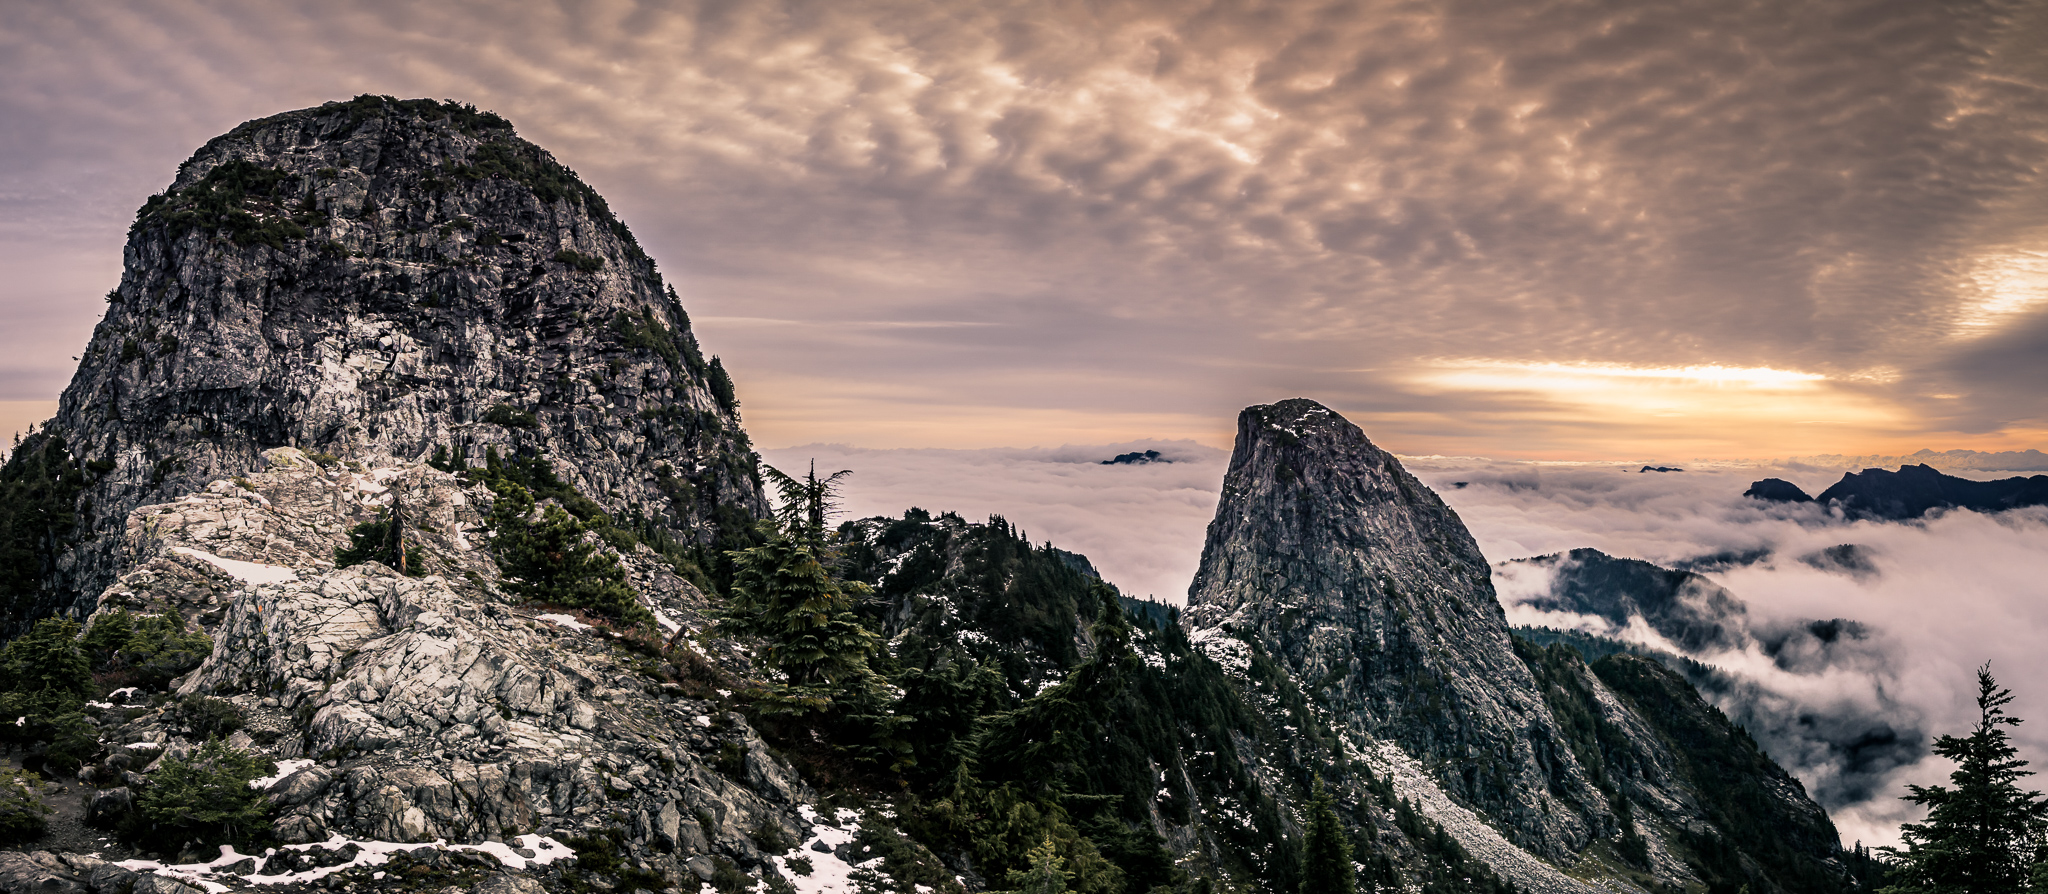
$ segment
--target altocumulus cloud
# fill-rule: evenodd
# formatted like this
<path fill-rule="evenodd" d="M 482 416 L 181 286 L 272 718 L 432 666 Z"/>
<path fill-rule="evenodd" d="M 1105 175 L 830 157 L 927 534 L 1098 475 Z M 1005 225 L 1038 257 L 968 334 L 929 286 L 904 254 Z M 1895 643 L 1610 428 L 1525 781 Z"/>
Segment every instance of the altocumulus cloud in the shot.
<path fill-rule="evenodd" d="M 1447 447 L 1548 432 L 1554 448 L 1587 444 L 1586 413 L 1544 413 L 1545 394 L 1427 388 L 1416 377 L 1449 361 L 1707 365 L 1808 370 L 1846 391 L 1900 407 L 1883 425 L 1993 430 L 2040 416 L 2039 402 L 1975 398 L 2025 393 L 1994 359 L 2031 342 L 1985 340 L 2040 311 L 2023 261 L 2043 222 L 2017 210 L 2040 196 L 2045 110 L 2035 46 L 2043 14 L 2024 4 L 1605 2 L 1118 3 L 938 2 L 316 4 L 205 0 L 143 5 L 16 3 L 1 28 L 0 196 L 11 321 L 0 399 L 46 399 L 114 274 L 121 224 L 193 146 L 241 120 L 365 91 L 455 97 L 503 112 L 614 198 L 752 392 L 750 419 L 776 442 L 819 439 L 895 445 L 1016 443 L 1051 426 L 1091 436 L 1128 414 L 1146 419 L 1124 433 L 1213 438 L 1231 410 L 1280 391 L 1314 390 L 1348 412 L 1381 414 L 1381 430 Z M 1656 437 L 1686 423 L 1637 421 L 1627 434 Z M 946 429 L 965 412 L 979 434 Z M 854 330 L 851 324 L 954 323 Z"/>

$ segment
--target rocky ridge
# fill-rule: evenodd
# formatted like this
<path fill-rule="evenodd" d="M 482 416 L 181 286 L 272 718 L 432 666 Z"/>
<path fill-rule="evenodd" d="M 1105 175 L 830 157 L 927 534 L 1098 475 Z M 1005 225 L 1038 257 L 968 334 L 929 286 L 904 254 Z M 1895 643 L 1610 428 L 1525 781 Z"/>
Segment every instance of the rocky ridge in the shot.
<path fill-rule="evenodd" d="M 1311 401 L 1298 399 L 1244 410 L 1217 514 L 1210 527 L 1185 618 L 1196 632 L 1213 629 L 1258 642 L 1283 660 L 1307 690 L 1325 692 L 1340 725 L 1361 738 L 1395 740 L 1426 763 L 1452 763 L 1468 770 L 1444 784 L 1515 830 L 1517 841 L 1552 859 L 1568 858 L 1613 829 L 1613 816 L 1587 774 L 1572 761 L 1530 672 L 1514 657 L 1503 612 L 1493 593 L 1488 564 L 1454 512 L 1346 419 Z"/>
<path fill-rule="evenodd" d="M 757 867 L 768 857 L 755 843 L 764 828 L 801 831 L 796 808 L 816 797 L 713 692 L 692 698 L 650 670 L 606 628 L 564 612 L 508 604 L 494 585 L 498 570 L 475 533 L 491 494 L 432 467 L 326 468 L 292 447 L 265 451 L 263 471 L 215 482 L 207 491 L 131 512 L 124 547 L 132 568 L 108 591 L 100 612 L 177 610 L 211 631 L 216 647 L 203 665 L 177 683 L 177 694 L 226 698 L 272 735 L 267 745 L 241 733 L 236 744 L 271 754 L 288 770 L 269 786 L 279 840 L 313 844 L 334 836 L 386 842 L 505 841 L 530 833 L 557 838 L 622 827 L 630 855 L 675 876 L 711 876 L 715 857 Z M 332 558 L 350 524 L 397 500 L 412 506 L 430 572 L 415 579 L 375 562 L 337 569 Z M 102 726 L 109 756 L 84 776 L 109 781 L 187 753 L 198 744 L 153 711 Z M 702 630 L 706 599 L 644 548 L 621 558 L 636 567 L 648 606 L 673 629 Z M 120 800 L 126 791 L 117 785 L 95 797 Z M 743 655 L 725 656 L 743 670 Z"/>

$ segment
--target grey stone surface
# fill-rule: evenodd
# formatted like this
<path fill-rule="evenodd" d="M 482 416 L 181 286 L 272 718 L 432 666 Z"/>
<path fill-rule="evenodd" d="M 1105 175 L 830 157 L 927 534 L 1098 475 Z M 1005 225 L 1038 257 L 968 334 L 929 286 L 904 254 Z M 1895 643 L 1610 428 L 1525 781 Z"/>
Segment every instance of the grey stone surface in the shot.
<path fill-rule="evenodd" d="M 266 792 L 281 811 L 274 830 L 285 842 L 315 842 L 337 834 L 374 841 L 475 843 L 536 831 L 564 837 L 597 828 L 620 828 L 633 855 L 677 871 L 689 856 L 721 853 L 750 864 L 759 858 L 747 833 L 765 825 L 800 828 L 794 808 L 817 797 L 737 715 L 707 701 L 686 698 L 642 671 L 602 621 L 560 623 L 540 617 L 554 612 L 510 603 L 496 585 L 497 571 L 478 529 L 487 492 L 431 467 L 392 461 L 362 470 L 325 469 L 291 447 L 265 452 L 262 470 L 132 514 L 122 549 L 134 566 L 107 593 L 101 610 L 181 610 L 215 639 L 210 657 L 175 684 L 178 694 L 229 699 L 250 716 L 272 716 L 288 730 L 260 747 L 279 760 L 313 761 L 273 782 Z M 408 546 L 425 557 L 431 573 L 414 579 L 373 562 L 337 570 L 332 559 L 348 525 L 394 499 L 404 501 L 419 526 Z M 645 554 L 624 556 L 647 604 L 692 634 L 709 624 L 703 595 Z M 104 729 L 111 762 L 160 761 L 196 746 L 161 710 Z M 730 779 L 709 762 L 729 742 L 744 754 L 744 772 Z M 717 830 L 699 830 L 698 815 L 719 818 Z"/>
<path fill-rule="evenodd" d="M 89 855 L 67 853 L 0 851 L 0 892 L 7 894 L 129 894 L 155 892 L 159 894 L 195 894 L 195 889 L 183 886 L 175 888 L 149 888 L 147 878 Z"/>
<path fill-rule="evenodd" d="M 233 237 L 233 229 L 171 226 L 162 214 L 140 218 L 125 247 L 123 276 L 48 429 L 66 438 L 79 461 L 111 462 L 80 497 L 89 521 L 82 542 L 61 559 L 43 610 L 91 611 L 93 598 L 125 569 L 118 553 L 128 512 L 258 468 L 263 450 L 288 445 L 350 459 L 425 459 L 436 446 L 466 447 L 477 463 L 487 450 L 546 452 L 566 480 L 622 518 L 638 513 L 667 523 L 683 540 L 708 538 L 720 513 L 759 517 L 766 509 L 736 409 L 720 402 L 682 306 L 629 233 L 596 196 L 542 151 L 503 129 L 391 105 L 373 109 L 330 105 L 251 121 L 208 143 L 181 167 L 170 189 L 173 209 L 220 166 L 241 161 L 284 174 L 268 196 L 251 192 L 239 209 L 254 224 L 304 232 L 271 244 Z M 519 159 L 527 174 L 490 166 L 506 156 Z M 514 415 L 487 418 L 500 405 Z"/>
<path fill-rule="evenodd" d="M 1570 744 L 1529 667 L 1517 656 L 1483 556 L 1454 512 L 1346 419 L 1311 400 L 1291 400 L 1242 412 L 1233 456 L 1184 619 L 1197 643 L 1227 665 L 1244 663 L 1246 649 L 1257 648 L 1281 662 L 1299 686 L 1330 708 L 1329 720 L 1374 763 L 1402 768 L 1407 794 L 1479 856 L 1527 890 L 1572 890 L 1578 884 L 1511 850 L 1509 843 L 1558 866 L 1572 866 L 1593 843 L 1618 835 L 1620 820 L 1610 795 L 1629 798 L 1659 882 L 1682 885 L 1699 882 L 1675 851 L 1674 829 L 1711 830 L 1712 821 L 1682 764 L 1657 729 L 1580 663 L 1572 671 L 1620 742 L 1602 741 L 1599 767 L 1585 766 Z M 1782 814 L 1825 829 L 1824 813 L 1779 770 L 1766 779 Z M 1711 710 L 1696 699 L 1673 710 Z"/>
<path fill-rule="evenodd" d="M 1310 400 L 1247 408 L 1240 416 L 1236 445 L 1184 618 L 1191 631 L 1223 631 L 1255 641 L 1285 664 L 1305 689 L 1321 693 L 1337 713 L 1335 723 L 1365 737 L 1392 740 L 1442 773 L 1441 784 L 1510 830 L 1514 841 L 1551 859 L 1567 859 L 1598 837 L 1612 820 L 1604 799 L 1574 760 L 1529 671 L 1512 651 L 1504 614 L 1492 590 L 1489 565 L 1454 512 L 1346 419 Z"/>

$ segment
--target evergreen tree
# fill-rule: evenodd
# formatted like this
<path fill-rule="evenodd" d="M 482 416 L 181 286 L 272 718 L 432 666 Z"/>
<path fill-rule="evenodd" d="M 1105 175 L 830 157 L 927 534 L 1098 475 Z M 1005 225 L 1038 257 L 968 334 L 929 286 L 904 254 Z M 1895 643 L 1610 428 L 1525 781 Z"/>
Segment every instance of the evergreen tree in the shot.
<path fill-rule="evenodd" d="M 826 525 L 834 512 L 839 479 L 851 474 L 851 470 L 842 470 L 819 479 L 812 459 L 810 471 L 801 480 L 765 464 L 761 467 L 764 474 L 780 493 L 781 503 L 777 516 L 788 537 L 823 554 Z"/>
<path fill-rule="evenodd" d="M 1352 847 L 1331 797 L 1319 777 L 1314 783 L 1310 800 L 1308 822 L 1303 844 L 1303 872 L 1301 890 L 1304 894 L 1349 894 L 1356 890 L 1356 876 L 1352 858 Z"/>
<path fill-rule="evenodd" d="M 80 627 L 76 621 L 52 617 L 38 621 L 32 630 L 10 642 L 0 653 L 0 688 L 23 693 L 49 693 L 73 702 L 82 701 L 92 690 L 90 661 L 78 640 Z"/>
<path fill-rule="evenodd" d="M 1929 807 L 1926 822 L 1902 826 L 1905 849 L 1884 848 L 1894 861 L 1885 894 L 2016 894 L 2027 890 L 2048 828 L 2048 808 L 2040 792 L 2022 790 L 2016 783 L 2030 774 L 2003 727 L 2019 725 L 2020 719 L 2007 716 L 2002 708 L 2013 700 L 2010 691 L 1999 688 L 1987 665 L 1978 669 L 1980 721 L 1968 736 L 1940 736 L 1933 751 L 1959 765 L 1950 777 L 1954 787 L 1912 785 L 1904 800 Z"/>
<path fill-rule="evenodd" d="M 186 757 L 166 757 L 136 797 L 137 813 L 127 821 L 126 836 L 150 847 L 173 853 L 188 845 L 245 844 L 267 833 L 273 807 L 263 792 L 250 787 L 250 781 L 276 772 L 275 761 L 262 754 L 242 751 L 212 738 Z"/>
<path fill-rule="evenodd" d="M 760 547 L 734 552 L 735 574 L 723 627 L 734 633 L 759 637 L 766 642 L 761 655 L 768 665 L 784 673 L 792 686 L 819 687 L 870 676 L 867 660 L 879 645 L 880 636 L 864 627 L 854 615 L 849 587 L 833 579 L 808 546 L 780 537 Z"/>
<path fill-rule="evenodd" d="M 581 609 L 634 625 L 652 625 L 653 618 L 626 583 L 625 575 L 615 559 L 586 537 L 587 527 L 558 506 L 548 506 L 538 522 L 528 522 L 514 513 L 499 518 L 491 545 L 506 576 L 504 590 L 524 600 Z"/>
<path fill-rule="evenodd" d="M 372 561 L 379 562 L 406 575 L 417 577 L 426 574 L 421 555 L 409 548 L 404 536 L 406 524 L 402 505 L 395 499 L 391 508 L 380 513 L 376 519 L 356 525 L 348 532 L 352 544 L 346 548 L 335 548 L 335 568 L 346 568 Z"/>
<path fill-rule="evenodd" d="M 1059 857 L 1052 837 L 1048 835 L 1040 846 L 1033 848 L 1028 857 L 1029 866 L 1025 869 L 1009 871 L 1006 880 L 1014 894 L 1063 894 L 1068 891 L 1068 883 L 1074 874 L 1065 870 L 1065 861 Z"/>

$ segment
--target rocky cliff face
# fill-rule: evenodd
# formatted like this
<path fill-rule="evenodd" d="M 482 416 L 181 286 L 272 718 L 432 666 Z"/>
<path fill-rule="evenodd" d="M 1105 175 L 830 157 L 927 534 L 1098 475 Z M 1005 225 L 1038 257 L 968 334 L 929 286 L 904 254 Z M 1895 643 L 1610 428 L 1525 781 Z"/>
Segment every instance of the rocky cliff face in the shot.
<path fill-rule="evenodd" d="M 524 831 L 563 836 L 623 817 L 639 848 L 712 854 L 716 843 L 748 849 L 746 833 L 765 823 L 795 825 L 794 809 L 810 792 L 709 700 L 690 698 L 636 664 L 608 630 L 561 613 L 507 604 L 496 588 L 497 567 L 474 532 L 491 495 L 436 469 L 415 465 L 355 471 L 323 468 L 294 448 L 274 448 L 260 457 L 262 468 L 175 502 L 139 507 L 129 518 L 123 546 L 133 568 L 106 592 L 101 611 L 178 612 L 211 632 L 216 645 L 203 665 L 177 682 L 177 694 L 230 699 L 251 719 L 250 728 L 277 732 L 265 750 L 282 761 L 299 761 L 274 786 L 278 835 L 288 843 L 320 842 L 335 834 L 394 842 L 507 840 Z M 376 562 L 337 569 L 332 558 L 350 523 L 398 499 L 412 508 L 414 543 L 432 573 L 410 578 Z M 636 571 L 641 596 L 668 628 L 705 626 L 705 598 L 643 549 L 624 558 Z M 179 754 L 198 744 L 153 712 L 105 730 L 111 753 Z M 710 768 L 708 758 L 729 738 L 752 763 L 735 778 Z"/>
<path fill-rule="evenodd" d="M 1388 780 L 1496 872 L 1528 890 L 1577 890 L 1581 882 L 1559 876 L 1552 865 L 1622 885 L 1750 884 L 1757 890 L 1837 890 L 1844 885 L 1833 828 L 1797 783 L 1675 673 L 1627 654 L 1589 664 L 1566 646 L 1543 648 L 1512 638 L 1482 555 L 1454 512 L 1348 421 L 1310 400 L 1291 400 L 1243 411 L 1234 452 L 1184 618 L 1195 641 L 1216 656 L 1244 650 L 1273 659 L 1342 741 L 1344 752 L 1371 770 L 1348 794 L 1370 789 L 1372 776 Z"/>
<path fill-rule="evenodd" d="M 265 449 L 292 445 L 314 454 L 419 460 L 442 448 L 480 462 L 487 450 L 548 454 L 561 476 L 619 518 L 641 517 L 695 540 L 766 510 L 728 377 L 699 352 L 685 312 L 627 229 L 592 189 L 495 115 L 451 104 L 364 97 L 249 122 L 208 143 L 182 165 L 174 182 L 139 211 L 124 253 L 125 272 L 45 435 L 62 439 L 85 481 L 77 547 L 47 557 L 41 592 L 17 605 L 11 623 L 60 609 L 82 609 L 120 570 L 113 552 L 129 510 L 252 468 Z"/>
<path fill-rule="evenodd" d="M 1612 828 L 1612 816 L 1587 774 L 1574 762 L 1529 670 L 1514 655 L 1502 610 L 1492 592 L 1488 564 L 1454 512 L 1351 423 L 1313 401 L 1299 399 L 1246 409 L 1240 416 L 1236 445 L 1185 617 L 1194 630 L 1221 630 L 1258 643 L 1282 661 L 1306 690 L 1323 694 L 1343 727 L 1363 737 L 1394 741 L 1425 762 L 1445 767 L 1441 783 L 1512 830 L 1519 842 L 1553 859 L 1573 854 Z"/>

